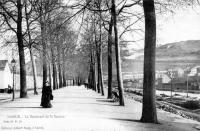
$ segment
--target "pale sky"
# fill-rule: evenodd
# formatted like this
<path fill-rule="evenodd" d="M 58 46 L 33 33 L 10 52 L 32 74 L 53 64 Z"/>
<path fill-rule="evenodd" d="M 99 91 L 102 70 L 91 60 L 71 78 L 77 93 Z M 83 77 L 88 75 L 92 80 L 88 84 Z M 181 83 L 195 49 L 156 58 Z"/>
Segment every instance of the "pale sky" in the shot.
<path fill-rule="evenodd" d="M 157 26 L 158 28 L 157 33 L 158 39 L 160 44 L 166 44 L 166 43 L 182 41 L 189 40 L 200 40 L 200 11 L 196 11 L 197 9 L 187 9 L 183 10 L 179 10 L 175 12 L 177 13 L 172 16 L 171 15 L 161 20 L 157 20 Z"/>
<path fill-rule="evenodd" d="M 173 42 L 176 42 L 190 40 L 200 40 L 200 6 L 194 9 L 190 8 L 192 7 L 188 8 L 174 11 L 177 13 L 173 14 L 159 15 L 157 17 L 157 44 L 161 45 Z M 144 41 L 142 40 L 135 43 L 131 43 L 129 44 L 129 48 L 140 49 L 144 47 Z M 0 59 L 4 59 L 9 55 L 4 55 L 2 51 L 0 53 L 1 56 Z M 132 37 L 136 35 L 134 34 L 130 34 L 128 38 L 130 39 L 128 40 L 133 40 Z"/>
<path fill-rule="evenodd" d="M 200 7 L 194 9 L 190 8 L 178 10 L 175 11 L 175 14 L 173 14 L 157 15 L 157 44 L 161 45 L 169 43 L 182 41 L 191 40 L 200 40 Z M 144 47 L 144 41 L 140 41 L 135 44 L 133 43 L 128 45 L 130 45 L 129 48 L 139 49 Z"/>

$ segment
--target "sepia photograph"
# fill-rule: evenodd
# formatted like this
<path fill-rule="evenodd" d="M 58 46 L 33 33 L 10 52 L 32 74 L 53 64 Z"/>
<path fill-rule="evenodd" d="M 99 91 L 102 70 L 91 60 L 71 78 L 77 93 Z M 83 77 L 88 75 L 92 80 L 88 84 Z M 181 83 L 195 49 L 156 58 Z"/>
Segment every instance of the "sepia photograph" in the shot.
<path fill-rule="evenodd" d="M 200 0 L 0 0 L 0 131 L 200 131 Z"/>

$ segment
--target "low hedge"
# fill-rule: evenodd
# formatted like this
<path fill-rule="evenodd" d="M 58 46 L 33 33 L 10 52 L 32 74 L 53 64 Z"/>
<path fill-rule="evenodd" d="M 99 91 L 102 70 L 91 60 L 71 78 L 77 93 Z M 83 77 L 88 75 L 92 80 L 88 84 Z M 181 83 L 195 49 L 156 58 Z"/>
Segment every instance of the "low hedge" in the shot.
<path fill-rule="evenodd" d="M 182 106 L 185 108 L 189 109 L 193 109 L 191 110 L 195 109 L 199 109 L 200 108 L 200 104 L 198 100 L 189 100 L 185 102 L 184 102 Z"/>

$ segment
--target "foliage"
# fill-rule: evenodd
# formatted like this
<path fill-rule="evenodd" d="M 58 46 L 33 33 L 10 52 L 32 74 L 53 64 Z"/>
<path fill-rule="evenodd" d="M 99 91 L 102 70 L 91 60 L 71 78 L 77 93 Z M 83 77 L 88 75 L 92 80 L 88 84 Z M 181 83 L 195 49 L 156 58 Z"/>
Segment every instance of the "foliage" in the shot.
<path fill-rule="evenodd" d="M 200 104 L 199 100 L 189 100 L 185 102 L 184 102 L 182 106 L 185 108 L 190 109 L 199 109 L 200 108 Z"/>

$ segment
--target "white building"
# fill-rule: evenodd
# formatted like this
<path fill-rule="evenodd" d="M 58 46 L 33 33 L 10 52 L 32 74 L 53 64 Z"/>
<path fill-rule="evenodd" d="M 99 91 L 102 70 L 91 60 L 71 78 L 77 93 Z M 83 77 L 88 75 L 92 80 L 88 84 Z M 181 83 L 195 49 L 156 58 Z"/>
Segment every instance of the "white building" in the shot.
<path fill-rule="evenodd" d="M 187 75 L 190 76 L 197 76 L 195 75 L 200 76 L 200 66 L 196 66 L 192 68 L 191 67 L 191 72 Z"/>
<path fill-rule="evenodd" d="M 8 88 L 8 85 L 12 86 L 12 75 L 8 64 L 8 60 L 0 60 L 0 89 L 3 89 Z"/>

